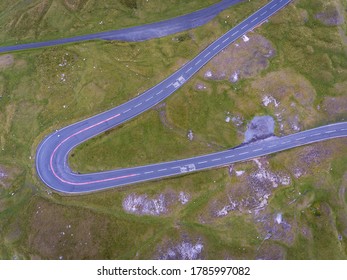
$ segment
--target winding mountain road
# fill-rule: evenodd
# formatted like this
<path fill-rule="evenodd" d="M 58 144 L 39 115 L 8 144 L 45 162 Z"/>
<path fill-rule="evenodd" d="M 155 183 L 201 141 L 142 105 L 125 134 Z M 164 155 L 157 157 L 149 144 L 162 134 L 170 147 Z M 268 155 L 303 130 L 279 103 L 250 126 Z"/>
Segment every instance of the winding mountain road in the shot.
<path fill-rule="evenodd" d="M 79 174 L 73 173 L 68 164 L 68 156 L 72 149 L 89 139 L 101 133 L 127 121 L 146 111 L 165 99 L 181 87 L 198 71 L 217 54 L 247 32 L 251 30 L 288 4 L 292 0 L 273 0 L 219 38 L 193 59 L 160 83 L 137 97 L 119 106 L 107 111 L 61 129 L 46 137 L 38 147 L 36 157 L 36 167 L 38 175 L 45 184 L 58 192 L 79 194 L 92 192 L 141 182 L 175 176 L 223 166 L 261 156 L 324 140 L 347 136 L 347 122 L 332 124 L 282 137 L 274 137 L 240 146 L 226 151 L 180 160 L 97 173 Z"/>

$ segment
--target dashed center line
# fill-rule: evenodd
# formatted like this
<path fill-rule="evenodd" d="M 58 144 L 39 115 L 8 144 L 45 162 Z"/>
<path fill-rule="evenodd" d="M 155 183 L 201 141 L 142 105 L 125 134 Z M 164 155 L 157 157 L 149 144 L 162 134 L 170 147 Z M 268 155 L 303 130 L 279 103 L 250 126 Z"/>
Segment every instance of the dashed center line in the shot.
<path fill-rule="evenodd" d="M 225 159 L 232 158 L 236 156 L 234 155 L 230 155 L 232 156 L 226 156 Z"/>
<path fill-rule="evenodd" d="M 263 150 L 263 148 L 261 148 L 253 150 L 253 152 L 255 152 Z"/>
<path fill-rule="evenodd" d="M 248 24 L 244 25 L 241 29 L 242 30 L 248 26 Z"/>
<path fill-rule="evenodd" d="M 220 47 L 220 44 L 219 44 L 212 49 L 215 50 Z"/>
<path fill-rule="evenodd" d="M 169 85 L 165 87 L 168 88 L 173 85 L 171 84 L 173 83 L 169 84 Z"/>
<path fill-rule="evenodd" d="M 251 21 L 251 23 L 255 22 L 258 18 L 257 16 L 256 18 Z"/>
<path fill-rule="evenodd" d="M 239 31 L 237 31 L 230 36 L 233 36 L 239 33 Z"/>
<path fill-rule="evenodd" d="M 166 168 L 158 170 L 159 172 L 166 171 L 168 169 Z"/>
<path fill-rule="evenodd" d="M 277 145 L 275 143 L 274 145 L 270 145 L 269 148 L 276 147 Z"/>
<path fill-rule="evenodd" d="M 244 152 L 242 153 L 238 154 L 240 155 L 244 155 L 250 153 L 248 152 Z"/>
<path fill-rule="evenodd" d="M 153 171 L 149 171 L 147 172 L 143 173 L 145 174 L 150 174 L 155 172 Z"/>
<path fill-rule="evenodd" d="M 296 141 L 298 141 L 308 138 L 306 137 L 300 137 L 302 138 L 297 138 Z"/>
<path fill-rule="evenodd" d="M 265 15 L 267 12 L 268 11 L 266 11 L 262 13 L 261 16 Z"/>
<path fill-rule="evenodd" d="M 327 134 L 336 132 L 336 130 L 333 130 L 329 131 L 324 132 Z"/>
<path fill-rule="evenodd" d="M 223 43 L 227 42 L 230 38 L 229 37 L 225 39 L 221 42 Z"/>
<path fill-rule="evenodd" d="M 191 71 L 192 69 L 192 67 L 191 67 L 184 73 L 187 73 Z"/>
<path fill-rule="evenodd" d="M 221 158 L 215 158 L 217 159 L 212 159 L 212 162 L 221 160 Z"/>
<path fill-rule="evenodd" d="M 144 103 L 140 103 L 136 105 L 133 107 L 136 108 L 142 105 Z"/>
<path fill-rule="evenodd" d="M 209 52 L 203 57 L 205 58 L 210 55 L 210 52 Z"/>
<path fill-rule="evenodd" d="M 199 166 L 201 164 L 207 163 L 207 161 L 201 161 L 203 162 L 198 162 Z"/>
<path fill-rule="evenodd" d="M 146 99 L 146 103 L 147 102 L 153 98 L 153 96 L 149 97 L 151 98 Z"/>
<path fill-rule="evenodd" d="M 313 136 L 318 136 L 322 134 L 323 133 L 317 133 L 315 134 L 311 135 Z"/>
<path fill-rule="evenodd" d="M 125 110 L 123 113 L 126 113 L 132 110 L 130 109 Z"/>
<path fill-rule="evenodd" d="M 197 61 L 195 65 L 198 65 L 202 60 L 201 59 Z"/>

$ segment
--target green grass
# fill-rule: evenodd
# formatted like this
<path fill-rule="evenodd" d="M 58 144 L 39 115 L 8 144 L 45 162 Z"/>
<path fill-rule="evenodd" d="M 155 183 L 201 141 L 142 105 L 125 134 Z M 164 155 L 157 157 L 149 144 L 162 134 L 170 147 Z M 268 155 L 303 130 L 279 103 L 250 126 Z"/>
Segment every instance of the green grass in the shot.
<path fill-rule="evenodd" d="M 207 219 L 210 203 L 223 197 L 225 190 L 238 183 L 239 178 L 231 177 L 226 169 L 212 170 L 165 180 L 150 182 L 89 195 L 68 197 L 50 192 L 36 177 L 34 162 L 36 147 L 43 137 L 56 129 L 123 103 L 159 82 L 207 46 L 211 42 L 267 1 L 250 1 L 225 11 L 209 24 L 188 32 L 142 43 L 93 42 L 15 53 L 15 65 L 0 71 L 0 142 L 4 149 L 0 151 L 0 166 L 17 170 L 8 189 L 0 188 L 0 259 L 23 258 L 80 258 L 141 259 L 152 258 L 166 241 L 179 242 L 184 235 L 194 238 L 203 238 L 205 258 L 255 258 L 261 241 L 259 227 L 251 214 L 235 212 L 219 219 Z M 307 0 L 296 1 L 255 31 L 270 40 L 276 49 L 276 55 L 270 62 L 270 66 L 256 77 L 242 80 L 235 84 L 224 81 L 206 81 L 201 77 L 208 66 L 165 102 L 165 109 L 171 129 L 161 122 L 157 110 L 151 110 L 118 128 L 92 139 L 74 150 L 70 162 L 73 168 L 80 171 L 92 171 L 137 165 L 187 157 L 230 147 L 242 143 L 243 135 L 233 125 L 224 121 L 227 112 L 242 115 L 247 123 L 255 115 L 274 114 L 274 109 L 261 106 L 261 93 L 252 85 L 270 73 L 285 69 L 297 74 L 289 77 L 299 83 L 302 75 L 312 86 L 316 94 L 312 104 L 298 106 L 300 117 L 305 118 L 305 129 L 329 121 L 340 121 L 344 116 L 332 116 L 316 109 L 325 96 L 343 95 L 333 90 L 335 84 L 346 80 L 347 57 L 336 27 L 326 27 L 313 18 L 320 8 Z M 295 221 L 295 239 L 292 245 L 270 240 L 265 242 L 263 246 L 274 245 L 284 248 L 286 258 L 293 259 L 346 259 L 346 237 L 339 243 L 336 238 L 346 227 L 346 198 L 338 197 L 347 168 L 344 140 L 337 140 L 326 146 L 320 144 L 319 149 L 333 150 L 326 160 L 312 166 L 310 173 L 299 179 L 294 179 L 292 169 L 304 148 L 269 156 L 271 169 L 278 172 L 288 172 L 292 178 L 292 185 L 275 189 L 269 201 L 267 214 L 282 212 L 287 219 Z M 135 1 L 118 1 L 113 4 L 106 1 L 81 1 L 76 11 L 67 10 L 61 1 L 46 1 L 48 9 L 37 12 L 38 0 L 27 4 L 22 1 L 1 1 L 0 6 L 0 40 L 7 43 L 43 40 L 136 25 L 182 14 L 208 5 L 217 1 L 153 1 L 147 7 L 145 1 L 137 1 L 138 9 L 134 10 Z M 191 194 L 191 201 L 185 205 L 175 204 L 167 215 L 157 217 L 132 215 L 124 212 L 121 201 L 128 195 L 133 193 L 154 196 L 167 191 L 184 192 Z M 56 249 L 49 247 L 47 242 L 70 224 L 74 236 L 57 238 Z M 300 16 L 299 8 L 308 10 L 309 21 L 297 20 Z M 204 82 L 208 88 L 206 92 L 194 90 L 197 82 Z M 239 164 L 234 168 L 250 171 L 255 167 L 250 164 Z M 187 140 L 186 133 L 191 128 L 197 140 L 191 142 Z M 308 237 L 301 233 L 305 226 L 311 231 Z M 289 107 L 294 98 L 287 98 L 283 105 Z M 40 216 L 36 215 L 39 205 L 46 212 Z M 85 240 L 89 246 L 81 247 L 77 240 Z M 295 203 L 289 204 L 299 193 L 303 194 Z M 311 110 L 309 115 L 303 114 L 306 107 Z M 32 25 L 28 24 L 29 17 L 34 17 Z M 90 230 L 93 239 L 87 238 Z"/>
<path fill-rule="evenodd" d="M 42 1 L 36 0 L 31 2 L 15 1 L 2 1 L 1 5 L 0 22 L 0 40 L 8 45 L 18 42 L 40 41 L 65 37 L 111 30 L 159 21 L 178 16 L 206 7 L 217 2 L 216 0 L 190 1 L 176 0 L 162 1 L 158 0 L 144 1 L 130 1 L 82 0 L 77 1 L 61 0 L 46 0 Z M 75 3 L 78 5 L 73 6 L 68 3 Z"/>

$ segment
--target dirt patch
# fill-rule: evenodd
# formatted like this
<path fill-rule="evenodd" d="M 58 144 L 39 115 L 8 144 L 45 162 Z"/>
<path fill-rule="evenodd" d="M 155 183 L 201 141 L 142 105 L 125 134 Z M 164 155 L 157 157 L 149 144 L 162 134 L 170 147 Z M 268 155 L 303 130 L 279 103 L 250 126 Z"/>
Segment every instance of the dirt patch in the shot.
<path fill-rule="evenodd" d="M 7 189 L 11 187 L 12 185 L 13 180 L 20 174 L 19 169 L 12 166 L 10 166 L 0 165 L 0 189 L 2 188 Z"/>
<path fill-rule="evenodd" d="M 252 34 L 248 36 L 244 35 L 244 37 L 224 50 L 214 58 L 211 61 L 207 66 L 208 70 L 204 72 L 204 79 L 223 80 L 229 80 L 234 83 L 243 78 L 247 78 L 256 76 L 261 71 L 267 68 L 269 64 L 269 59 L 275 55 L 275 51 L 271 43 L 267 39 L 260 35 L 256 34 Z"/>
<path fill-rule="evenodd" d="M 323 9 L 320 13 L 316 14 L 316 18 L 325 25 L 332 26 L 342 25 L 344 22 L 343 9 L 338 3 L 334 2 L 325 1 L 323 8 Z"/>
<path fill-rule="evenodd" d="M 256 259 L 269 260 L 284 260 L 286 257 L 286 249 L 280 245 L 268 243 L 264 243 L 259 249 L 259 250 L 257 254 Z"/>
<path fill-rule="evenodd" d="M 8 54 L 6 55 L 1 55 L 0 58 L 0 70 L 2 70 L 8 68 L 13 65 L 15 61 L 13 55 Z"/>
<path fill-rule="evenodd" d="M 189 194 L 182 192 L 178 194 L 171 192 L 165 192 L 167 193 L 160 194 L 153 198 L 150 198 L 147 194 L 139 195 L 133 193 L 127 196 L 123 201 L 123 209 L 127 212 L 132 214 L 143 215 L 148 215 L 157 216 L 164 215 L 169 213 L 170 209 L 176 205 L 179 204 L 183 205 L 189 202 L 190 198 Z"/>
<path fill-rule="evenodd" d="M 328 117 L 342 115 L 346 115 L 347 102 L 347 98 L 344 96 L 340 96 L 342 97 L 325 97 L 325 98 L 322 105 L 323 106 L 323 110 L 330 116 Z"/>

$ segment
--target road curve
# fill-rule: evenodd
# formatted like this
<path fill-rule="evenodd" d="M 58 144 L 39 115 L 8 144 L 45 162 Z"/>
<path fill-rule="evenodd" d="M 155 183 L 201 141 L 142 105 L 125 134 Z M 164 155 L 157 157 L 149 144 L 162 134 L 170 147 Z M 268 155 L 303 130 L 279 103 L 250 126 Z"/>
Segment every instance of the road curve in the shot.
<path fill-rule="evenodd" d="M 193 59 L 160 83 L 137 97 L 119 106 L 100 114 L 58 130 L 47 137 L 43 141 L 38 147 L 36 157 L 36 166 L 37 172 L 42 181 L 51 188 L 59 192 L 81 194 L 122 186 L 130 184 L 184 174 L 224 166 L 230 164 L 316 142 L 341 137 L 347 137 L 347 122 L 328 125 L 282 137 L 275 137 L 241 146 L 236 148 L 216 153 L 185 159 L 149 165 L 89 174 L 75 174 L 68 165 L 68 155 L 73 148 L 85 141 L 107 130 L 131 119 L 151 108 L 169 96 L 177 90 L 211 59 L 226 47 L 247 32 L 287 5 L 291 0 L 273 0 L 235 27 L 219 38 Z"/>
<path fill-rule="evenodd" d="M 232 6 L 246 0 L 222 0 L 222 1 L 208 7 L 189 14 L 162 21 L 144 25 L 116 30 L 107 31 L 98 33 L 78 36 L 47 41 L 45 42 L 39 42 L 9 46 L 0 47 L 0 53 L 46 47 L 80 42 L 94 40 L 114 40 L 136 42 L 162 37 L 181 32 L 203 25 L 210 21 L 222 11 Z"/>

